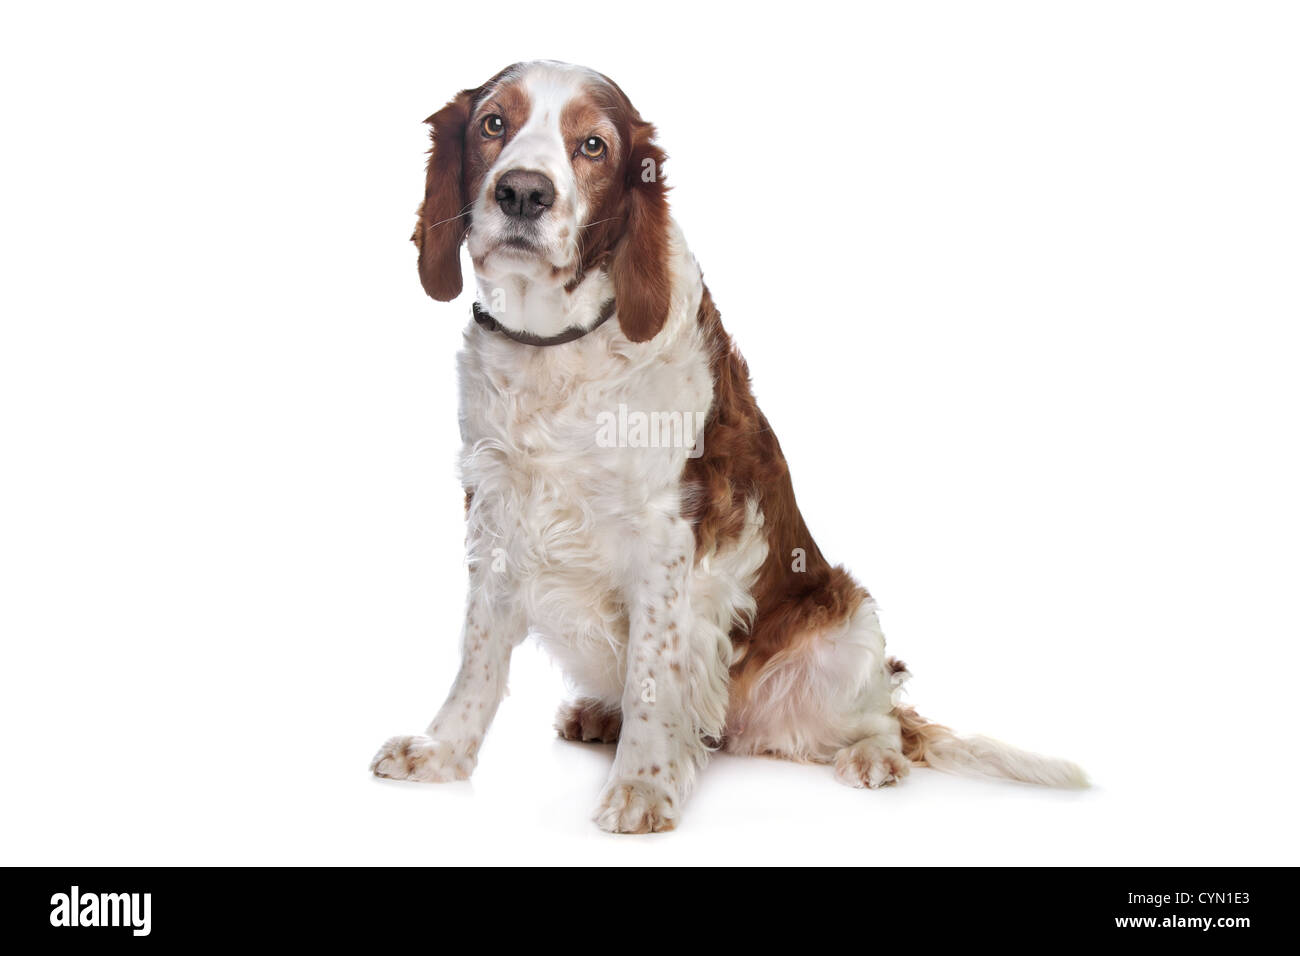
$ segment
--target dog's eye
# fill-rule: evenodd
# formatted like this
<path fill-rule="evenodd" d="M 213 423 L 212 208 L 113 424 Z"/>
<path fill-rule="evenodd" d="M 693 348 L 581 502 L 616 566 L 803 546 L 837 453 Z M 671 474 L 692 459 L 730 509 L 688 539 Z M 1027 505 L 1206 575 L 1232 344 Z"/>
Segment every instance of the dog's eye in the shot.
<path fill-rule="evenodd" d="M 605 153 L 606 145 L 600 138 L 593 136 L 584 140 L 580 147 L 581 152 L 588 157 L 593 159 L 601 157 Z"/>
<path fill-rule="evenodd" d="M 488 116 L 483 120 L 482 127 L 483 134 L 490 138 L 500 137 L 504 133 L 505 125 L 503 118 L 498 115 L 494 114 Z"/>

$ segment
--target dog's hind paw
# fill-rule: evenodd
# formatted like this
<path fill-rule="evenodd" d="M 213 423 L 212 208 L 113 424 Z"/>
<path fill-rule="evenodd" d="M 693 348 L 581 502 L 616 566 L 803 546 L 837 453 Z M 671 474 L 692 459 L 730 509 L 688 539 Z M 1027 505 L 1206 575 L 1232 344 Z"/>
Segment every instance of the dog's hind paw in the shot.
<path fill-rule="evenodd" d="M 875 789 L 896 783 L 910 772 L 911 763 L 899 750 L 882 746 L 870 738 L 839 750 L 834 759 L 833 766 L 836 777 L 839 781 L 851 787 Z"/>
<path fill-rule="evenodd" d="M 556 714 L 555 725 L 558 735 L 567 740 L 590 742 L 615 743 L 619 738 L 622 722 L 621 708 L 616 705 L 611 706 L 595 698 L 580 698 L 574 701 L 563 703 Z"/>

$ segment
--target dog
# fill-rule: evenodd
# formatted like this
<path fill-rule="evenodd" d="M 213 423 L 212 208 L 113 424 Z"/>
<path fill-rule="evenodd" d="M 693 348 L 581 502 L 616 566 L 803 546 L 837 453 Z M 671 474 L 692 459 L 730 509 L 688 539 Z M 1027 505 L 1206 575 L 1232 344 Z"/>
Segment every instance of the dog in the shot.
<path fill-rule="evenodd" d="M 469 584 L 460 669 L 446 701 L 423 735 L 393 737 L 375 755 L 370 770 L 380 777 L 431 782 L 467 779 L 505 689 L 512 650 L 530 632 L 539 637 L 578 694 L 559 708 L 556 729 L 567 740 L 617 742 L 611 772 L 596 804 L 596 824 L 616 834 L 672 830 L 711 751 L 772 755 L 832 766 L 837 779 L 853 787 L 877 788 L 898 782 L 914 764 L 1064 787 L 1086 784 L 1082 770 L 1068 761 L 1027 753 L 986 738 L 961 738 L 898 701 L 908 669 L 887 654 L 873 598 L 846 570 L 823 557 L 800 515 L 782 449 L 752 395 L 749 375 L 670 211 L 656 132 L 613 81 L 587 68 L 541 60 L 509 66 L 479 87 L 462 91 L 430 118 L 432 146 L 415 234 L 420 280 L 429 297 L 449 302 L 462 292 L 461 245 L 472 259 L 477 296 L 458 361 Z"/>

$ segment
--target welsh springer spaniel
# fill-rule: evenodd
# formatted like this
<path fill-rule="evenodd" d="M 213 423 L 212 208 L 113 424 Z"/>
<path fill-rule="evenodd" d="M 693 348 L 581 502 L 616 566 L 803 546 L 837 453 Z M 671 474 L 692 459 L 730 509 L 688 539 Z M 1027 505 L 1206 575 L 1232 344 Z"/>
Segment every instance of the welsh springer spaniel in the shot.
<path fill-rule="evenodd" d="M 511 65 L 479 87 L 463 91 L 430 118 L 433 145 L 415 239 L 421 285 L 434 300 L 451 301 L 462 291 L 460 245 L 467 242 L 478 292 L 459 361 L 469 587 L 459 675 L 425 735 L 390 738 L 370 764 L 377 776 L 430 782 L 466 779 L 506 687 L 511 650 L 530 632 L 538 635 L 581 696 L 559 708 L 557 730 L 567 740 L 617 742 L 613 765 L 594 814 L 599 827 L 624 834 L 672 829 L 710 751 L 774 755 L 831 765 L 839 781 L 873 789 L 898 781 L 915 764 L 1060 786 L 1084 785 L 1083 771 L 1069 762 L 1023 752 L 985 738 L 961 738 L 897 702 L 908 671 L 886 651 L 873 600 L 846 570 L 823 557 L 800 516 L 782 449 L 752 395 L 747 367 L 725 329 L 698 267 L 669 212 L 661 151 L 653 132 L 615 82 L 590 70 L 550 61 Z"/>

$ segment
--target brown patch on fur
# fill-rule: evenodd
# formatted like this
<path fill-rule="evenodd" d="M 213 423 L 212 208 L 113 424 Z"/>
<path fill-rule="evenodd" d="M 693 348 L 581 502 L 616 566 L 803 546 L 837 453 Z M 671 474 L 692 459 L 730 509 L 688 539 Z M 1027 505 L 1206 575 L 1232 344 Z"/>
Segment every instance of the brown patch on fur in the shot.
<path fill-rule="evenodd" d="M 826 629 L 845 622 L 870 595 L 842 566 L 830 566 L 809 533 L 796 503 L 788 466 L 772 429 L 753 397 L 747 364 L 735 348 L 706 287 L 697 317 L 710 349 L 715 398 L 703 433 L 703 455 L 687 462 L 684 477 L 688 489 L 686 514 L 694 526 L 697 557 L 735 542 L 745 527 L 748 500 L 755 497 L 764 517 L 764 532 L 770 549 L 753 588 L 758 610 L 750 628 L 734 627 L 730 639 L 744 653 L 731 669 L 733 706 L 747 697 L 750 686 L 772 656 Z M 794 571 L 793 550 L 803 549 L 805 570 Z"/>
<path fill-rule="evenodd" d="M 482 87 L 483 94 L 475 109 L 476 126 L 492 114 L 500 115 L 505 121 L 505 134 L 497 137 L 482 137 L 480 141 L 484 147 L 480 152 L 486 153 L 494 159 L 501 149 L 526 123 L 531 112 L 531 103 L 529 95 L 518 77 L 511 75 L 515 70 L 511 67 L 499 74 Z"/>
<path fill-rule="evenodd" d="M 901 706 L 893 708 L 892 715 L 899 719 L 902 741 L 902 751 L 905 757 L 916 763 L 924 765 L 929 748 L 937 740 L 954 737 L 953 732 L 945 726 L 931 722 L 921 717 L 911 706 Z"/>
<path fill-rule="evenodd" d="M 606 190 L 615 184 L 611 177 L 598 175 L 603 164 L 609 163 L 618 168 L 625 141 L 620 139 L 620 133 L 615 121 L 619 114 L 621 105 L 609 94 L 602 95 L 599 88 L 589 87 L 566 103 L 561 113 L 560 123 L 561 137 L 571 154 L 578 153 L 583 142 L 591 136 L 599 137 L 606 145 L 605 153 L 584 163 L 575 161 L 574 170 L 589 208 L 597 208 Z"/>

